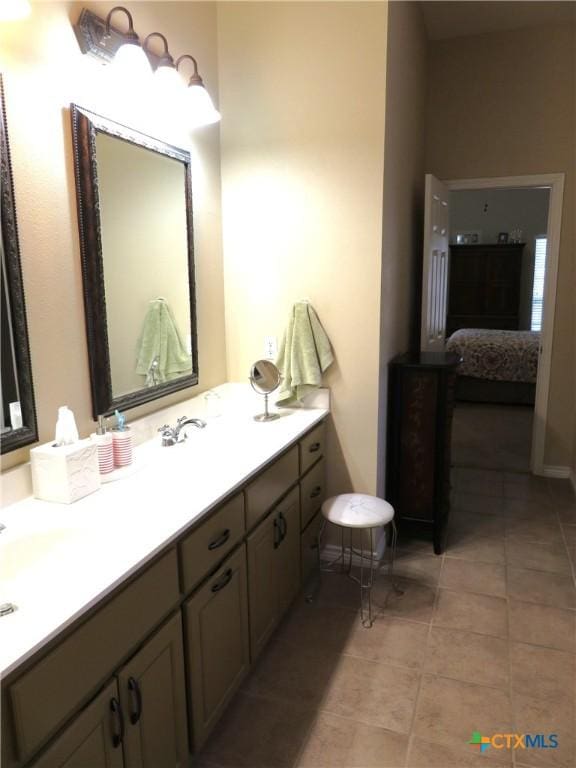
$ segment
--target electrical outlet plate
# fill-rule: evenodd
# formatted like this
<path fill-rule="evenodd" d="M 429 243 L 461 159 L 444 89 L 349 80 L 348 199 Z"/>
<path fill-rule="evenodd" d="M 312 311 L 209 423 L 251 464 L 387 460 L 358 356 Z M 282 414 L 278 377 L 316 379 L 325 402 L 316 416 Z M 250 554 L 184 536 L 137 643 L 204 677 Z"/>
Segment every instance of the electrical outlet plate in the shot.
<path fill-rule="evenodd" d="M 277 336 L 266 336 L 264 344 L 264 355 L 266 359 L 271 360 L 275 360 L 277 356 L 278 351 L 277 342 Z"/>

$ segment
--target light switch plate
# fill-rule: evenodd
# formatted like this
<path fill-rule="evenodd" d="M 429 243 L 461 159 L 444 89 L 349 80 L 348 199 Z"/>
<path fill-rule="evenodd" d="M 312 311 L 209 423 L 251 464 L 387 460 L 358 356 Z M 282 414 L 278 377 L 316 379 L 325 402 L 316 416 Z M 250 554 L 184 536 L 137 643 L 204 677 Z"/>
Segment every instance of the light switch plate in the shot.
<path fill-rule="evenodd" d="M 266 359 L 271 360 L 275 360 L 277 356 L 278 351 L 277 340 L 277 336 L 266 336 L 264 346 L 264 355 Z"/>

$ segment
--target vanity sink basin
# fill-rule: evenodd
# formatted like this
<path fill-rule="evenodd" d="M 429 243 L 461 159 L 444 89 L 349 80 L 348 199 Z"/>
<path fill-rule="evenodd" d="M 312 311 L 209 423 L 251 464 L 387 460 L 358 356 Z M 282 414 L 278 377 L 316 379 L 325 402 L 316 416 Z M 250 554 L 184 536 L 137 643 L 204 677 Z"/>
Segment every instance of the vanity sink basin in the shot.
<path fill-rule="evenodd" d="M 0 593 L 4 593 L 8 582 L 12 583 L 21 578 L 26 578 L 27 573 L 46 563 L 47 560 L 55 558 L 63 547 L 74 546 L 74 543 L 82 537 L 81 529 L 65 528 L 55 528 L 42 531 L 10 534 L 4 533 L 0 536 Z"/>

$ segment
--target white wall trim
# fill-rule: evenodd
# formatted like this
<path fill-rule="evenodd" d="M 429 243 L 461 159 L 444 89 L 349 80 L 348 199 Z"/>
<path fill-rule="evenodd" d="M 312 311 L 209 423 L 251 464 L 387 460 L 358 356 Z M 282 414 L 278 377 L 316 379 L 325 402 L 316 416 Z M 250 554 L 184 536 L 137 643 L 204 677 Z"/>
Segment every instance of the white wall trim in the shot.
<path fill-rule="evenodd" d="M 546 477 L 560 479 L 570 479 L 574 484 L 574 479 L 573 474 L 569 466 L 563 466 L 543 465 L 541 474 Z"/>
<path fill-rule="evenodd" d="M 560 475 L 548 475 L 547 470 L 566 469 L 544 466 L 544 456 L 550 387 L 550 380 L 559 257 L 563 196 L 565 173 L 552 173 L 532 175 L 444 181 L 450 190 L 503 189 L 534 187 L 550 187 L 550 194 L 547 233 L 548 239 L 540 352 L 540 357 L 537 376 L 532 438 L 531 461 L 531 470 L 534 474 L 555 477 L 569 477 L 571 473 Z"/>
<path fill-rule="evenodd" d="M 570 473 L 570 479 L 573 489 L 576 495 L 576 471 L 572 470 Z"/>

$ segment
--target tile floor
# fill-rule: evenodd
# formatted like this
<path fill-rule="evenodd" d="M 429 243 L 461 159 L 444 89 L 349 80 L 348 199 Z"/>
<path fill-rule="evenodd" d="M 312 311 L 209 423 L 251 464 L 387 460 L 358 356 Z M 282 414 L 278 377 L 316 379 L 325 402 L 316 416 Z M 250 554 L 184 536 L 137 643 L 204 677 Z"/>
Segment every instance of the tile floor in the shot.
<path fill-rule="evenodd" d="M 357 587 L 342 575 L 325 575 L 316 603 L 309 605 L 301 594 L 196 762 L 203 768 L 462 768 L 472 767 L 571 768 L 576 765 L 575 739 L 576 645 L 576 595 L 574 572 L 576 561 L 576 502 L 567 481 L 549 481 L 524 475 L 472 469 L 454 470 L 454 499 L 446 555 L 436 558 L 427 543 L 404 541 L 397 560 L 397 579 L 405 593 L 397 597 L 384 575 L 375 590 L 377 617 L 372 630 L 361 628 L 357 613 Z M 482 755 L 468 742 L 474 730 L 488 736 L 494 733 L 558 733 L 558 749 L 488 750 Z"/>
<path fill-rule="evenodd" d="M 456 402 L 454 410 L 452 433 L 452 461 L 455 466 L 478 467 L 518 472 L 528 472 L 530 465 L 530 453 L 532 440 L 533 408 L 527 406 Z"/>

